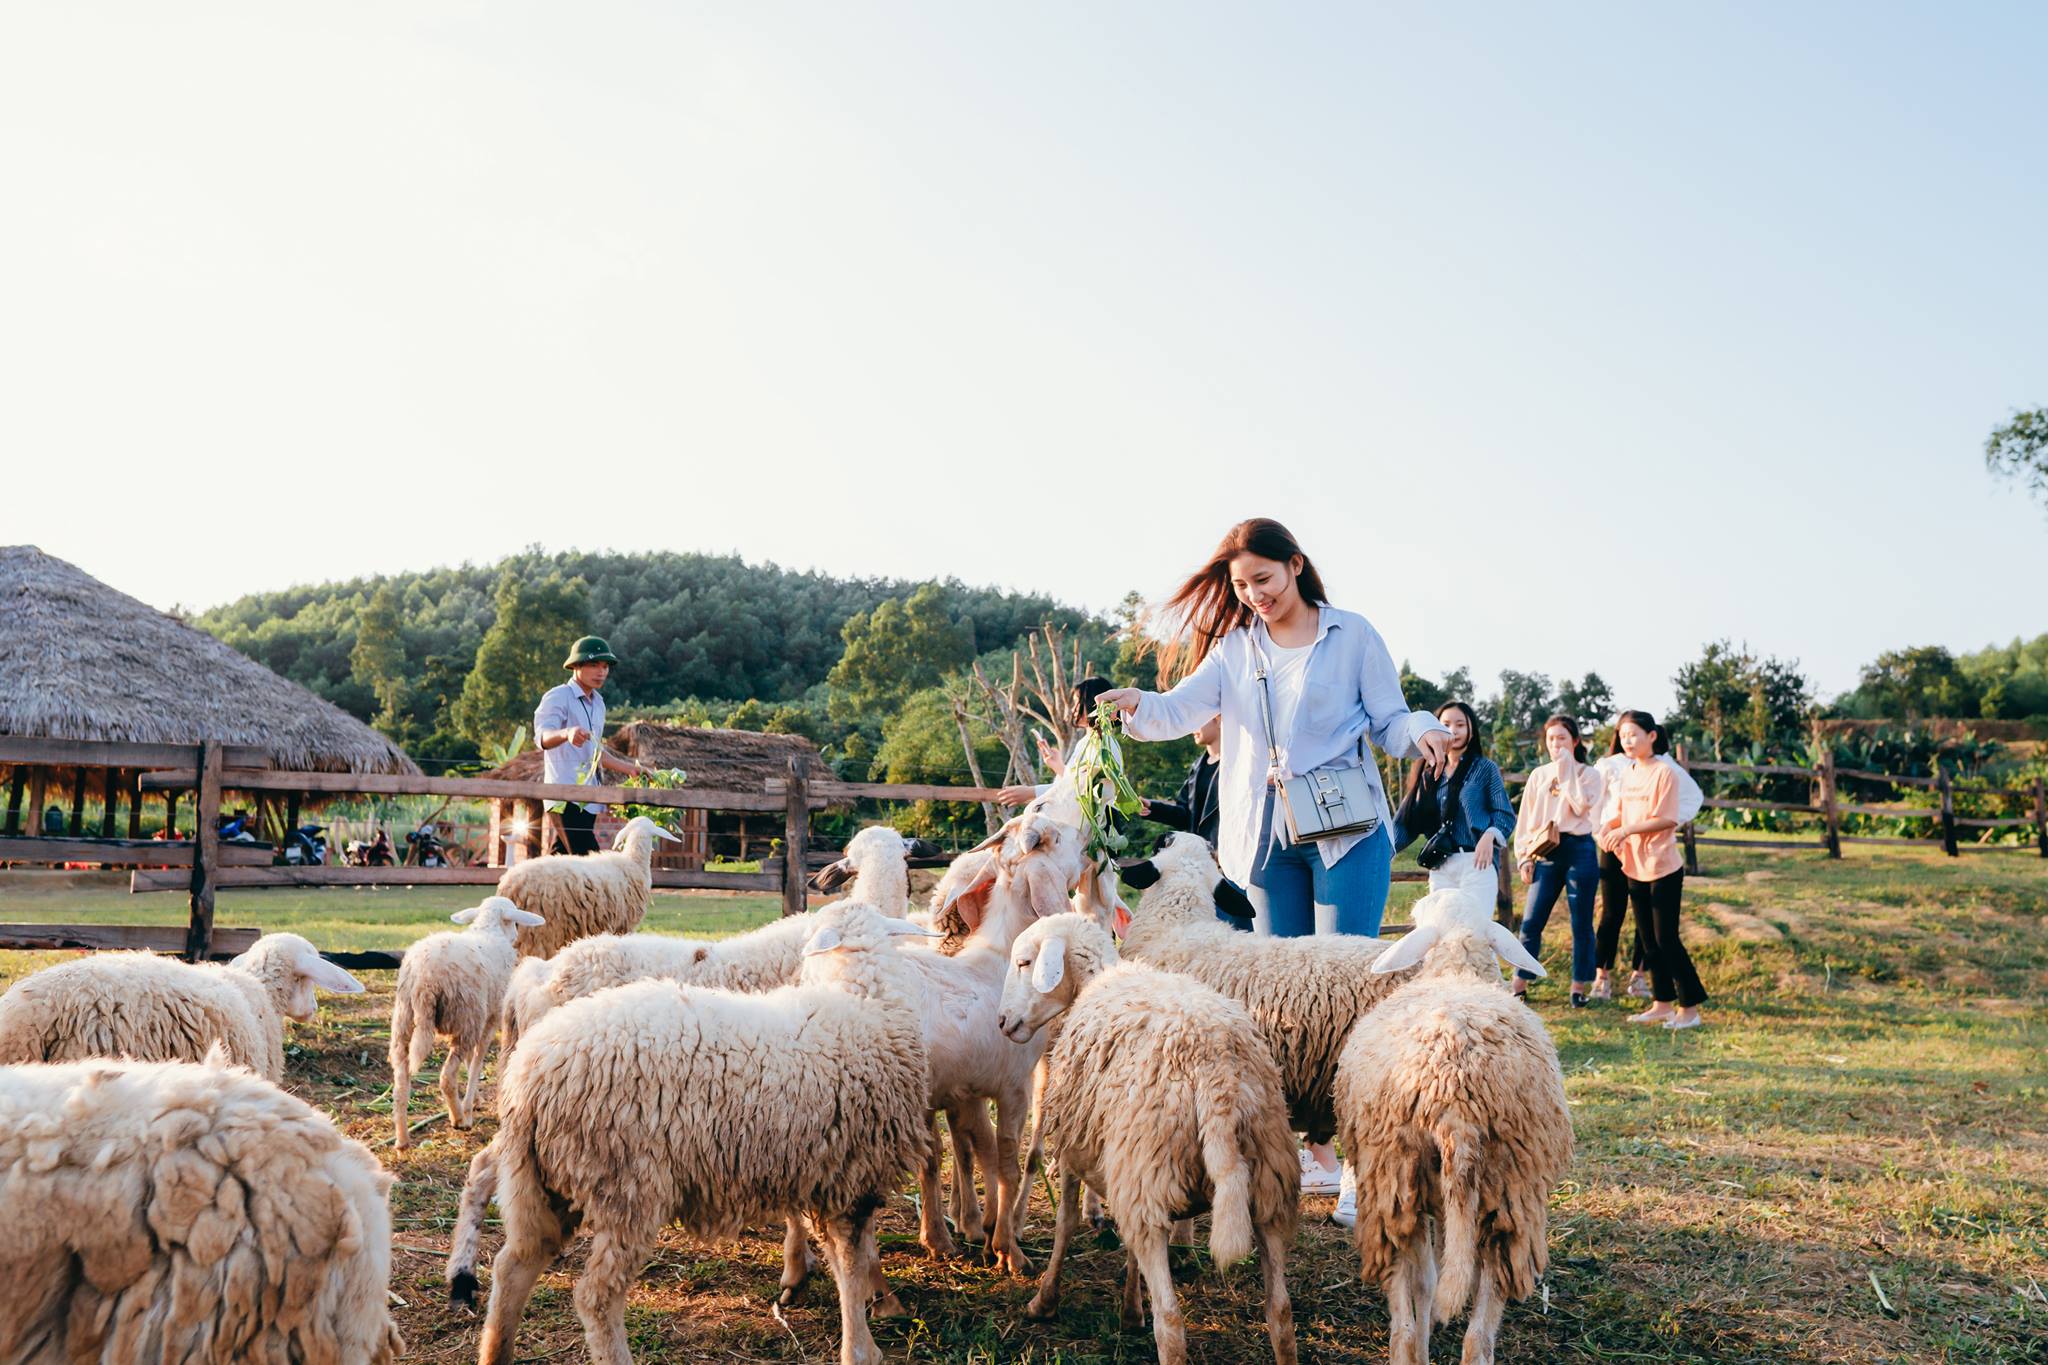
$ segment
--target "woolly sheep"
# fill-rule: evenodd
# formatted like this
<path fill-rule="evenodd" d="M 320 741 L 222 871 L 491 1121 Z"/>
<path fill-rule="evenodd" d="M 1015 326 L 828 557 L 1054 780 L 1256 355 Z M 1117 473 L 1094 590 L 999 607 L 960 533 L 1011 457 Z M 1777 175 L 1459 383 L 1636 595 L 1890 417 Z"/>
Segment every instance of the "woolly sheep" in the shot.
<path fill-rule="evenodd" d="M 1362 1278 L 1382 1284 L 1390 1301 L 1391 1358 L 1398 1365 L 1423 1365 L 1433 1320 L 1449 1320 L 1472 1303 L 1462 1356 L 1467 1365 L 1491 1365 L 1505 1300 L 1526 1298 L 1547 1265 L 1547 1201 L 1570 1164 L 1572 1133 L 1556 1049 L 1537 1016 L 1503 990 L 1496 956 L 1541 976 L 1543 970 L 1508 930 L 1493 922 L 1490 884 L 1473 896 L 1462 890 L 1434 891 L 1415 906 L 1413 931 L 1384 952 L 1376 971 L 1395 971 L 1421 964 L 1419 973 L 1357 1025 L 1342 1052 L 1336 1087 L 1341 1136 L 1356 1173 L 1358 1219 L 1353 1231 Z M 1441 1279 L 1430 1223 L 1442 1240 Z"/>
<path fill-rule="evenodd" d="M 997 1027 L 1015 1042 L 1033 1038 L 1055 1017 L 1064 1023 L 1050 1053 L 1044 1119 L 1062 1185 L 1052 1254 L 1027 1315 L 1049 1317 L 1058 1303 L 1060 1269 L 1081 1214 L 1080 1184 L 1093 1186 L 1114 1208 L 1128 1252 L 1124 1307 L 1125 1325 L 1141 1324 L 1137 1276 L 1141 1272 L 1152 1299 L 1158 1358 L 1173 1365 L 1186 1360 L 1185 1334 L 1170 1275 L 1167 1248 L 1172 1223 L 1212 1206 L 1211 1249 L 1219 1266 L 1242 1258 L 1256 1243 L 1265 1277 L 1267 1331 L 1276 1362 L 1289 1365 L 1298 1359 L 1284 1265 L 1298 1211 L 1298 1169 L 1277 1068 L 1257 1027 L 1241 1005 L 1187 977 L 1119 960 L 1110 937 L 1089 915 L 1062 914 L 1027 927 L 1013 947 Z"/>
<path fill-rule="evenodd" d="M 580 856 L 552 856 L 525 860 L 508 869 L 498 881 L 497 893 L 546 921 L 542 926 L 522 929 L 515 942 L 519 955 L 551 958 L 571 941 L 590 935 L 628 933 L 644 919 L 652 889 L 652 851 L 656 839 L 677 840 L 648 817 L 632 818 L 615 837 L 613 850 Z"/>
<path fill-rule="evenodd" d="M 325 961 L 308 941 L 294 933 L 267 934 L 229 963 L 195 965 L 145 952 L 103 952 L 41 970 L 15 983 L 0 999 L 0 1064 L 126 1057 L 149 1061 L 201 1061 L 216 1039 L 226 1047 L 228 1059 L 274 1081 L 283 1079 L 284 1020 L 307 1021 L 317 1012 L 315 988 L 337 993 L 360 993 L 364 987 L 346 971 Z"/>
<path fill-rule="evenodd" d="M 310 1365 L 382 1365 L 404 1349 L 387 1309 L 391 1248 L 388 1177 L 363 1145 L 342 1136 L 324 1115 L 245 1069 L 227 1067 L 224 1049 L 215 1047 L 205 1063 L 96 1061 L 0 1068 L 0 1223 L 8 1231 L 0 1260 L 0 1355 L 13 1362 L 292 1361 Z"/>
<path fill-rule="evenodd" d="M 892 939 L 922 930 L 852 901 L 821 911 L 796 984 L 761 995 L 742 995 L 648 980 L 610 989 L 555 1010 L 523 1038 L 504 1070 L 492 1162 L 472 1162 L 471 1182 L 495 1183 L 506 1236 L 494 1269 L 479 1358 L 482 1365 L 509 1365 L 516 1327 L 538 1277 L 579 1227 L 592 1238 L 573 1297 L 593 1361 L 630 1362 L 624 1331 L 625 1296 L 664 1226 L 676 1220 L 698 1235 L 727 1235 L 763 1216 L 804 1213 L 821 1238 L 840 1289 L 843 1365 L 872 1365 L 881 1358 L 867 1325 L 867 1302 L 880 1288 L 873 1221 L 905 1174 L 925 1159 L 927 1066 L 911 978 Z M 448 1276 L 457 1302 L 474 1296 L 474 1232 L 452 1249 Z M 465 1214 L 490 1191 L 465 1189 Z"/>
<path fill-rule="evenodd" d="M 1242 1004 L 1262 1029 L 1279 1067 L 1294 1127 L 1315 1143 L 1327 1142 L 1336 1130 L 1333 1090 L 1338 1058 L 1354 1023 L 1394 991 L 1405 978 L 1374 974 L 1373 963 L 1388 945 L 1384 940 L 1342 935 L 1284 940 L 1242 933 L 1215 919 L 1218 905 L 1249 915 L 1251 908 L 1240 890 L 1223 879 L 1205 840 L 1189 832 L 1170 835 L 1152 859 L 1124 864 L 1123 877 L 1146 891 L 1123 941 L 1124 953 L 1164 970 L 1187 974 Z"/>
<path fill-rule="evenodd" d="M 545 988 L 555 963 L 554 959 L 522 957 L 507 984 L 500 1020 L 501 1056 L 509 1055 L 521 1035 L 554 1005 Z"/>
<path fill-rule="evenodd" d="M 412 1074 L 424 1066 L 438 1037 L 449 1039 L 449 1052 L 438 1083 L 452 1126 L 466 1129 L 474 1123 L 476 1097 L 486 1051 L 496 1027 L 507 986 L 519 959 L 512 940 L 520 927 L 540 927 L 541 917 L 523 911 L 503 896 L 491 896 L 477 906 L 455 912 L 450 919 L 469 928 L 459 932 L 444 931 L 423 938 L 403 953 L 396 983 L 389 1055 L 393 1076 L 393 1111 L 396 1147 L 402 1151 L 410 1145 L 409 1100 Z M 458 1098 L 457 1061 L 467 1064 L 467 1088 Z"/>

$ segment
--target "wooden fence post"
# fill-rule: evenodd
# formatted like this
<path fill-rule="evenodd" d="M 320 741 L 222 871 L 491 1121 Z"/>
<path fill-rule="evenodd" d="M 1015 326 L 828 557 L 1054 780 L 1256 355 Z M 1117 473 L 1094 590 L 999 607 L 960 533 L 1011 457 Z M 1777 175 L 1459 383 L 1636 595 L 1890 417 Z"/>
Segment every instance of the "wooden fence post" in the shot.
<path fill-rule="evenodd" d="M 141 823 L 142 799 L 140 788 L 140 769 L 128 771 L 125 776 L 125 793 L 128 803 L 127 837 L 138 840 L 142 837 Z"/>
<path fill-rule="evenodd" d="M 1679 834 L 1684 856 L 1684 870 L 1687 876 L 1699 876 L 1695 825 L 1697 816 L 1695 820 L 1687 821 L 1680 829 Z M 1687 747 L 1681 744 L 1676 746 L 1674 756 L 1681 769 L 1687 769 Z"/>
<path fill-rule="evenodd" d="M 807 759 L 800 754 L 789 757 L 784 832 L 782 894 L 784 916 L 804 913 L 807 908 L 808 851 L 808 824 Z"/>
<path fill-rule="evenodd" d="M 2048 781 L 2038 777 L 2033 781 L 2033 802 L 2034 827 L 2037 850 L 2040 857 L 2048 860 Z"/>
<path fill-rule="evenodd" d="M 189 919 L 185 955 L 188 962 L 205 962 L 210 955 L 213 935 L 216 872 L 219 864 L 219 838 L 218 819 L 221 795 L 222 746 L 204 742 L 198 746 L 196 768 L 198 783 L 195 795 L 195 821 Z"/>
<path fill-rule="evenodd" d="M 1512 878 L 1509 865 L 1513 857 L 1511 849 L 1503 848 L 1496 850 L 1494 861 L 1497 875 L 1496 920 L 1511 930 L 1519 930 L 1520 918 L 1513 891 Z"/>
<path fill-rule="evenodd" d="M 1959 856 L 1956 834 L 1952 779 L 1947 772 L 1939 772 L 1937 781 L 1940 803 L 1940 821 L 1943 852 L 1950 857 Z"/>
<path fill-rule="evenodd" d="M 83 835 L 83 811 L 85 796 L 86 770 L 83 766 L 73 769 L 74 788 L 68 828 L 71 837 L 79 837 Z"/>
<path fill-rule="evenodd" d="M 1831 747 L 1824 747 L 1816 771 L 1820 791 L 1824 822 L 1823 842 L 1831 859 L 1841 858 L 1840 819 L 1837 796 L 1837 781 L 1834 758 Z"/>
<path fill-rule="evenodd" d="M 10 836 L 20 834 L 20 814 L 29 770 L 24 765 L 15 764 L 11 776 L 5 831 Z"/>
<path fill-rule="evenodd" d="M 118 805 L 120 772 L 117 768 L 109 767 L 102 770 L 103 811 L 100 834 L 101 838 L 111 838 L 114 834 Z"/>

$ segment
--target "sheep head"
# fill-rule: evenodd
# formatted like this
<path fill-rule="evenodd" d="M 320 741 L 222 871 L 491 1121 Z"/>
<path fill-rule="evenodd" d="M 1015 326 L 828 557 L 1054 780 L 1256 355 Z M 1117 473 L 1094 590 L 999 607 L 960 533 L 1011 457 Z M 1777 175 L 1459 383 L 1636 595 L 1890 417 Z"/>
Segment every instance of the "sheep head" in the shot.
<path fill-rule="evenodd" d="M 470 926 L 473 931 L 501 933 L 508 941 L 515 939 L 518 927 L 541 927 L 545 922 L 542 917 L 520 909 L 506 896 L 490 896 L 477 906 L 459 910 L 450 916 L 453 922 Z"/>
<path fill-rule="evenodd" d="M 810 888 L 822 894 L 831 894 L 864 869 L 870 867 L 881 868 L 887 858 L 899 859 L 907 871 L 909 859 L 936 857 L 940 850 L 923 839 L 907 838 L 886 824 L 865 827 L 849 841 L 841 858 L 813 875 L 809 882 Z"/>
<path fill-rule="evenodd" d="M 1115 946 L 1107 932 L 1090 916 L 1072 911 L 1035 921 L 1020 934 L 1011 951 L 1011 965 L 1004 982 L 997 1021 L 998 1031 L 1016 1043 L 1027 1043 L 1050 1021 L 1067 1011 L 1092 977 L 1118 961 Z"/>
<path fill-rule="evenodd" d="M 820 912 L 817 924 L 803 945 L 801 957 L 810 959 L 831 953 L 869 951 L 891 948 L 897 938 L 929 936 L 930 931 L 911 921 L 888 916 L 868 905 L 848 901 L 838 903 Z"/>
<path fill-rule="evenodd" d="M 1243 889 L 1223 877 L 1207 841 L 1194 833 L 1180 832 L 1166 835 L 1150 858 L 1119 863 L 1119 874 L 1125 882 L 1142 890 L 1169 878 L 1181 879 L 1208 893 L 1209 903 L 1218 911 L 1233 918 L 1252 919 L 1254 910 Z M 1179 899 L 1162 897 L 1142 907 L 1148 917 L 1163 917 L 1172 922 L 1209 923 L 1212 917 L 1195 902 L 1182 903 Z"/>
<path fill-rule="evenodd" d="M 650 817 L 638 815 L 625 824 L 614 837 L 612 847 L 614 851 L 623 851 L 643 862 L 650 862 L 654 839 L 658 838 L 672 842 L 682 842 L 680 838 L 666 830 Z"/>
<path fill-rule="evenodd" d="M 1541 978 L 1548 974 L 1511 931 L 1494 920 L 1491 875 L 1486 886 L 1471 883 L 1439 887 L 1418 901 L 1410 914 L 1415 927 L 1376 958 L 1372 971 L 1387 974 L 1429 961 L 1429 974 L 1462 973 L 1499 978 L 1492 956 Z M 1475 952 L 1475 945 L 1484 945 L 1489 952 Z"/>
<path fill-rule="evenodd" d="M 245 972 L 261 983 L 282 1015 L 299 1023 L 312 1019 L 317 1011 L 316 989 L 348 994 L 361 993 L 365 987 L 345 970 L 323 959 L 311 943 L 294 933 L 265 934 L 246 952 L 229 961 L 228 968 Z"/>

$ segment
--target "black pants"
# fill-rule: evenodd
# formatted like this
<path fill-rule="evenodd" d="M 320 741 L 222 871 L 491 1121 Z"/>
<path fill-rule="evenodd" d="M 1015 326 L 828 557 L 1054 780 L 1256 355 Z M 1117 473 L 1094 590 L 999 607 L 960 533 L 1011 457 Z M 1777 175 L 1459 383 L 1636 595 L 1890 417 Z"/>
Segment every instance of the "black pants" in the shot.
<path fill-rule="evenodd" d="M 1653 999 L 1659 1002 L 1675 1002 L 1688 1009 L 1705 1001 L 1707 997 L 1680 936 L 1679 917 L 1684 872 L 1682 868 L 1650 882 L 1628 879 L 1627 886 L 1636 924 L 1639 944 L 1647 957 L 1652 978 Z"/>
<path fill-rule="evenodd" d="M 561 851 L 565 840 L 567 853 L 578 856 L 598 852 L 598 842 L 594 830 L 596 814 L 580 805 L 568 805 L 559 814 L 563 837 L 556 844 L 556 851 Z"/>
<path fill-rule="evenodd" d="M 1596 934 L 1596 967 L 1612 974 L 1615 966 L 1621 932 L 1629 916 L 1628 880 L 1617 857 L 1611 852 L 1602 851 L 1599 856 L 1600 878 L 1600 908 Z M 1644 970 L 1645 960 L 1642 937 L 1638 932 L 1631 946 L 1631 970 Z"/>

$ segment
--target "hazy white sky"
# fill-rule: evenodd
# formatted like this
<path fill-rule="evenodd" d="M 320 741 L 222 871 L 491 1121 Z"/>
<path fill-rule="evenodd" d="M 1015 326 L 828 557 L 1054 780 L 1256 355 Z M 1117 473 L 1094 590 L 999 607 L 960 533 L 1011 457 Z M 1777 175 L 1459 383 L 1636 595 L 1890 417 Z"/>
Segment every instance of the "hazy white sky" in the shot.
<path fill-rule="evenodd" d="M 2042 630 L 2048 515 L 1987 479 L 1981 441 L 2013 407 L 2048 402 L 2048 89 L 2038 77 L 2048 11 L 2027 5 L 929 5 L 15 4 L 0 13 L 0 541 L 33 541 L 154 604 L 208 605 L 254 588 L 496 557 L 519 546 L 702 549 L 853 575 L 958 575 L 1107 607 L 1131 587 L 1159 596 L 1240 516 L 1275 515 L 1294 527 L 1342 604 L 1364 611 L 1419 669 L 1602 671 L 1630 704 L 1664 705 L 1671 668 L 1722 634 L 1800 660 L 1830 692 L 1883 647 L 1932 641 L 1963 649 Z"/>

